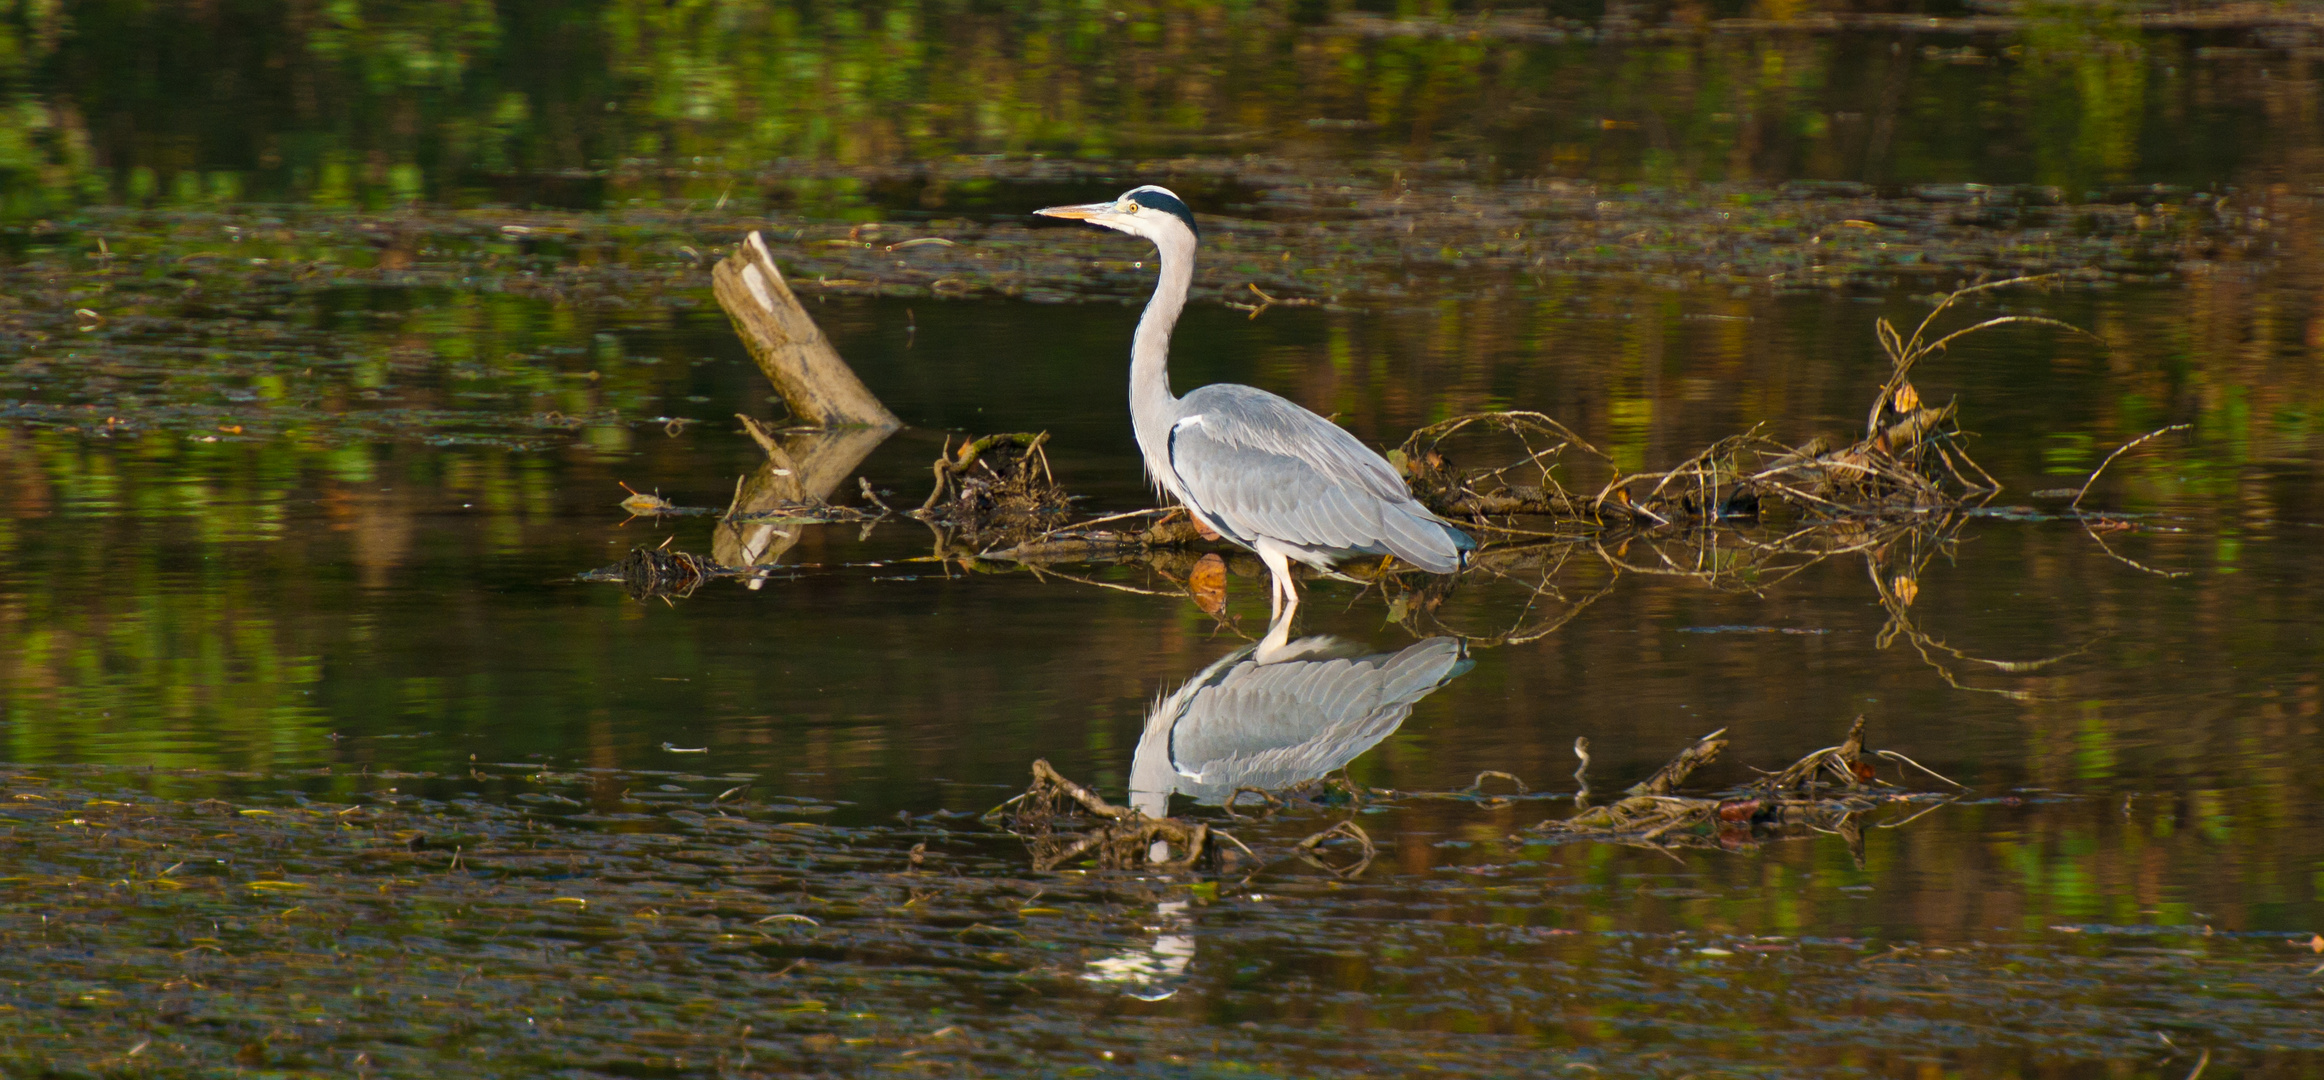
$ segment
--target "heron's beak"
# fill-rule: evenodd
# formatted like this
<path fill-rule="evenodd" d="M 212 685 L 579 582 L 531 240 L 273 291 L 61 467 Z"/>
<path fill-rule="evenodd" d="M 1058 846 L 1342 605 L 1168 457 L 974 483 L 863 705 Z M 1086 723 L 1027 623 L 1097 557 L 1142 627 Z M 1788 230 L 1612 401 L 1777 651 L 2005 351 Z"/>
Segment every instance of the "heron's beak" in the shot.
<path fill-rule="evenodd" d="M 1090 204 L 1057 206 L 1035 210 L 1036 215 L 1077 220 L 1087 220 L 1114 210 L 1116 204 L 1110 201 Z"/>

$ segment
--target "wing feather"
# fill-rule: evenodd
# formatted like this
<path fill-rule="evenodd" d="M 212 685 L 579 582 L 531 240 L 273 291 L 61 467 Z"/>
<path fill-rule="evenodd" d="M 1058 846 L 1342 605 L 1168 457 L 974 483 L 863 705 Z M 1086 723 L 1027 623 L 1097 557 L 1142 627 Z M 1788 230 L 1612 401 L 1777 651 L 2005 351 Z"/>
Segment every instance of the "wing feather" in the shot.
<path fill-rule="evenodd" d="M 1393 554 L 1433 572 L 1456 570 L 1469 539 L 1420 505 L 1385 459 L 1344 430 L 1283 397 L 1246 386 L 1222 384 L 1200 388 L 1181 401 L 1186 417 L 1171 429 L 1169 462 L 1183 494 L 1227 537 L 1248 545 L 1263 536 L 1323 555 Z"/>

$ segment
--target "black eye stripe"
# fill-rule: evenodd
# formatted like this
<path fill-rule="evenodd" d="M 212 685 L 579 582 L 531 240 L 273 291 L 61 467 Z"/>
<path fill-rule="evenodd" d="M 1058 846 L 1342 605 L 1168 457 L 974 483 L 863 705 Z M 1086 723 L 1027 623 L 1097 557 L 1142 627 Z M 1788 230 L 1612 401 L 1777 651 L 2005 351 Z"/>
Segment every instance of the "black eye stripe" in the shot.
<path fill-rule="evenodd" d="M 1168 192 L 1153 188 L 1142 188 L 1127 194 L 1124 198 L 1144 208 L 1171 214 L 1185 223 L 1189 229 L 1199 235 L 1199 229 L 1190 208 L 1182 201 Z"/>

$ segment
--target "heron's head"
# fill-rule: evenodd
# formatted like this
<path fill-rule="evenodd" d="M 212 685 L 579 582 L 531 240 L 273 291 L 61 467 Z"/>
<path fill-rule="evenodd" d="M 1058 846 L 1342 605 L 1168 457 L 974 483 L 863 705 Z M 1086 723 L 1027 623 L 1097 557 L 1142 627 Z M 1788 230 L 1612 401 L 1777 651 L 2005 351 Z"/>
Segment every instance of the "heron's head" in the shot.
<path fill-rule="evenodd" d="M 1153 185 L 1145 185 L 1126 192 L 1114 200 L 1092 204 L 1049 207 L 1036 211 L 1038 215 L 1083 221 L 1159 242 L 1178 233 L 1191 240 L 1198 234 L 1192 213 L 1184 201 L 1167 189 Z"/>

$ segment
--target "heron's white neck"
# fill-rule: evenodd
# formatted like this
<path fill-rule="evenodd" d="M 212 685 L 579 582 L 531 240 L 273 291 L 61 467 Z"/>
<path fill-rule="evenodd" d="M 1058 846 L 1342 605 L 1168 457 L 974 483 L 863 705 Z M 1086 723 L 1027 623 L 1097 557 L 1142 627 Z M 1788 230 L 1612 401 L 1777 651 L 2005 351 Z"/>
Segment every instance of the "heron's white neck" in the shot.
<path fill-rule="evenodd" d="M 1195 237 L 1181 229 L 1172 229 L 1156 239 L 1160 271 L 1156 290 L 1146 307 L 1133 339 L 1130 378 L 1130 400 L 1134 432 L 1151 475 L 1168 487 L 1167 453 L 1171 425 L 1177 421 L 1177 399 L 1171 392 L 1167 364 L 1171 334 L 1188 297 L 1194 266 Z"/>

